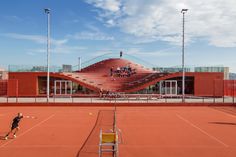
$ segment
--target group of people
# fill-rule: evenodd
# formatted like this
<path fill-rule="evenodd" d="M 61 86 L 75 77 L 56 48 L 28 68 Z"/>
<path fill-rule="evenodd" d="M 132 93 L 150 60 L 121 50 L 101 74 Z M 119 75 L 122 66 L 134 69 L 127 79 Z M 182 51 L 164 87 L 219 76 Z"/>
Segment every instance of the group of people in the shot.
<path fill-rule="evenodd" d="M 121 67 L 117 67 L 115 70 L 114 67 L 111 67 L 110 70 L 110 75 L 111 77 L 115 76 L 120 77 L 129 77 L 137 72 L 136 71 L 136 70 L 131 68 L 128 64 L 128 66 Z"/>
<path fill-rule="evenodd" d="M 120 94 L 118 93 L 113 92 L 109 91 L 103 91 L 101 88 L 99 92 L 99 97 L 102 98 L 115 98 L 120 97 Z"/>

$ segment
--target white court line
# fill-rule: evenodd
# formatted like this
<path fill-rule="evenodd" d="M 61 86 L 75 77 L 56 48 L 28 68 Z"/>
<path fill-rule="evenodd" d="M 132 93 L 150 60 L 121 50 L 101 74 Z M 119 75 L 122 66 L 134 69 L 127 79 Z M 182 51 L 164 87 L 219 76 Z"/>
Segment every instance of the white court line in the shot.
<path fill-rule="evenodd" d="M 5 116 L 12 113 L 11 111 L 9 112 L 4 112 L 0 114 L 1 118 L 3 116 Z"/>
<path fill-rule="evenodd" d="M 177 117 L 190 125 L 198 130 L 212 139 L 223 145 L 225 147 L 229 147 L 229 146 L 217 138 L 211 135 L 197 126 L 192 123 L 186 119 L 181 116 L 177 114 L 176 115 Z"/>
<path fill-rule="evenodd" d="M 78 148 L 82 146 L 80 145 L 11 145 L 6 148 L 58 148 L 56 147 L 65 148 L 71 148 L 75 147 Z M 98 145 L 93 145 L 96 146 Z"/>
<path fill-rule="evenodd" d="M 52 114 L 52 115 L 40 122 L 27 130 L 18 136 L 17 135 L 18 138 L 24 135 L 36 127 L 42 124 L 50 119 L 54 116 L 56 115 L 54 114 Z M 15 140 L 11 140 L 7 142 L 0 146 L 0 148 L 2 148 L 9 144 L 13 142 Z"/>

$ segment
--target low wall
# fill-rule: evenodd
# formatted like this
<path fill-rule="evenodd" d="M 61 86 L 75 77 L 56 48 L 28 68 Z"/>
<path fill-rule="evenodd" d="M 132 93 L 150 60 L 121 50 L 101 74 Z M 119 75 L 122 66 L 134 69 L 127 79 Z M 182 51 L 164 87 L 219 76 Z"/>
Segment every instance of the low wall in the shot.
<path fill-rule="evenodd" d="M 141 106 L 139 107 L 150 106 L 176 106 L 174 107 L 181 106 L 235 106 L 236 108 L 236 104 L 230 103 L 0 103 L 0 107 L 3 106 L 9 106 L 7 107 L 14 106 L 47 106 L 51 107 L 56 106 L 69 106 L 67 107 L 74 106 L 78 106 L 83 107 L 83 106 L 87 107 L 91 106 L 92 107 L 96 106 L 99 107 L 105 107 L 122 106 L 126 106 L 130 107 L 135 106 L 133 107 Z"/>

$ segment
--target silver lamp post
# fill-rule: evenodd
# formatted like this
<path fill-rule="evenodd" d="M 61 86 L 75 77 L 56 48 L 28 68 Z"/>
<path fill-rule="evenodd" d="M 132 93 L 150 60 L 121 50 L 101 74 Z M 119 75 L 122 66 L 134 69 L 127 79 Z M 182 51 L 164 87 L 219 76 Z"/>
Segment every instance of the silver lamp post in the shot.
<path fill-rule="evenodd" d="M 183 20 L 182 29 L 183 27 L 182 34 L 182 102 L 185 102 L 185 62 L 184 58 L 185 60 L 184 55 L 185 55 L 184 50 L 184 39 L 185 35 L 184 37 L 185 33 L 184 35 L 185 31 L 184 33 L 185 29 L 185 24 L 184 26 L 185 22 L 185 13 L 189 10 L 187 9 L 182 9 L 181 12 L 183 15 Z"/>
<path fill-rule="evenodd" d="M 50 10 L 49 8 L 45 8 L 44 10 L 47 15 L 47 102 L 49 102 L 50 92 Z"/>

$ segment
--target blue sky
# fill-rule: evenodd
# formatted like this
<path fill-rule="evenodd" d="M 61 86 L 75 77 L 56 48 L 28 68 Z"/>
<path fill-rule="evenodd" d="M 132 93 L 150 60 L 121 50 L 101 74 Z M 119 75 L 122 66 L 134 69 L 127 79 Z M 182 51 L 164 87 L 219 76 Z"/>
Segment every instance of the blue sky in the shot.
<path fill-rule="evenodd" d="M 0 51 L 1 55 L 0 60 L 0 67 L 6 67 L 10 64 L 19 65 L 46 65 L 46 16 L 43 10 L 46 7 L 51 8 L 51 27 L 52 47 L 51 64 L 55 65 L 68 64 L 76 65 L 78 61 L 77 58 L 80 57 L 85 61 L 103 54 L 112 52 L 117 53 L 121 50 L 125 53 L 138 57 L 148 62 L 158 66 L 176 66 L 181 65 L 181 24 L 182 16 L 180 12 L 181 8 L 190 8 L 186 15 L 186 64 L 192 66 L 229 66 L 231 72 L 236 72 L 236 32 L 234 28 L 236 21 L 235 0 L 211 0 L 207 1 L 201 0 L 196 1 L 192 0 L 119 0 L 42 0 L 38 1 L 30 0 L 1 0 L 0 11 Z"/>

